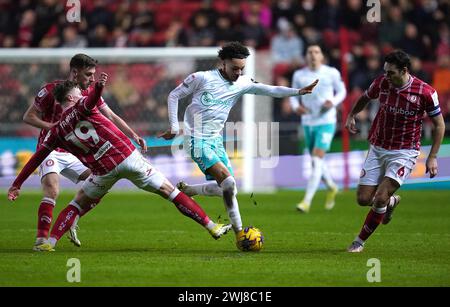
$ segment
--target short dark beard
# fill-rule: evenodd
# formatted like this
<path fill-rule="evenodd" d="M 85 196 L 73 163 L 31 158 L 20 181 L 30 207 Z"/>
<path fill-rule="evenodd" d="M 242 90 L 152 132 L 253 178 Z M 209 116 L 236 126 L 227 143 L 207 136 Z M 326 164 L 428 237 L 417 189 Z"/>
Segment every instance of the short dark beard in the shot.
<path fill-rule="evenodd" d="M 231 80 L 226 73 L 225 70 L 221 69 L 219 69 L 219 73 L 221 74 L 224 79 L 230 82 L 234 82 L 234 80 Z"/>

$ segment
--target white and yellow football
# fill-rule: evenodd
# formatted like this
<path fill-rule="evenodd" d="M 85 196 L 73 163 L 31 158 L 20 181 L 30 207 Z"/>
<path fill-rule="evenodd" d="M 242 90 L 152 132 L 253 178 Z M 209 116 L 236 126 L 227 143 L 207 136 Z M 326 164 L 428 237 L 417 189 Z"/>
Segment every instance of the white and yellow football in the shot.
<path fill-rule="evenodd" d="M 240 251 L 260 251 L 263 247 L 264 242 L 264 238 L 262 233 L 259 229 L 252 226 L 244 228 L 236 234 L 236 240 L 237 238 L 236 245 Z"/>

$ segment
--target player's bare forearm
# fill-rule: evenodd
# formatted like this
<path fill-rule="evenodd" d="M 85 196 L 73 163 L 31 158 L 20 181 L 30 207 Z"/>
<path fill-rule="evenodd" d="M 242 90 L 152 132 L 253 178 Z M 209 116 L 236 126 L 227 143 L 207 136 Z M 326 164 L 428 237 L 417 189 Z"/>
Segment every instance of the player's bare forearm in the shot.
<path fill-rule="evenodd" d="M 41 146 L 25 165 L 21 171 L 12 184 L 10 191 L 15 190 L 12 188 L 14 188 L 18 191 L 22 185 L 25 181 L 51 152 L 52 151 L 43 146 Z M 10 198 L 10 200 L 14 200 L 15 198 L 13 199 Z"/>
<path fill-rule="evenodd" d="M 326 100 L 322 106 L 321 107 L 320 112 L 323 113 L 324 113 L 328 111 L 335 106 L 334 105 L 331 100 Z"/>
<path fill-rule="evenodd" d="M 34 127 L 42 129 L 49 130 L 56 124 L 44 121 L 37 117 L 38 116 L 33 116 L 25 117 L 23 118 L 24 122 Z"/>
<path fill-rule="evenodd" d="M 431 118 L 433 124 L 432 141 L 432 145 L 428 156 L 426 162 L 426 173 L 429 173 L 431 179 L 437 175 L 438 171 L 437 155 L 444 136 L 445 130 L 445 123 L 442 114 L 439 115 Z"/>
<path fill-rule="evenodd" d="M 370 101 L 371 100 L 364 95 L 361 95 L 357 101 L 353 106 L 351 111 L 349 114 L 349 116 L 354 116 L 356 115 L 364 109 Z"/>
<path fill-rule="evenodd" d="M 353 107 L 346 120 L 345 126 L 349 131 L 350 133 L 355 134 L 359 131 L 356 127 L 356 123 L 355 116 L 364 109 L 368 102 L 370 101 L 366 96 L 362 95 L 357 101 Z"/>
<path fill-rule="evenodd" d="M 445 123 L 442 114 L 439 115 L 432 118 L 433 127 L 432 134 L 432 144 L 429 156 L 436 157 L 443 139 L 445 132 Z"/>
<path fill-rule="evenodd" d="M 146 152 L 147 150 L 147 146 L 145 140 L 142 138 L 130 127 L 128 125 L 124 120 L 117 115 L 111 110 L 108 111 L 112 112 L 107 117 L 128 137 L 132 139 L 137 143 L 138 143 L 141 148 L 142 152 Z"/>
<path fill-rule="evenodd" d="M 311 114 L 310 113 L 312 112 L 309 109 L 304 106 L 302 105 L 304 104 L 299 104 L 298 108 L 295 111 L 297 115 Z"/>
<path fill-rule="evenodd" d="M 53 127 L 54 123 L 47 122 L 42 120 L 40 114 L 36 108 L 32 105 L 31 105 L 24 114 L 23 117 L 23 121 L 28 124 L 34 127 L 47 130 L 51 129 Z"/>
<path fill-rule="evenodd" d="M 130 128 L 126 122 L 117 115 L 108 107 L 100 109 L 102 110 L 100 111 L 117 126 L 126 136 L 130 138 L 133 138 L 138 135 Z"/>

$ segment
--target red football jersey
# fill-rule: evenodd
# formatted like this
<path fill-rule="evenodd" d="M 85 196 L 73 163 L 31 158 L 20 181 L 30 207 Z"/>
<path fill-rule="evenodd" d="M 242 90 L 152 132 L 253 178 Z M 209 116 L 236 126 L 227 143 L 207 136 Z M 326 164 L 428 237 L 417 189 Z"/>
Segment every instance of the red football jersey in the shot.
<path fill-rule="evenodd" d="M 409 82 L 400 88 L 396 88 L 390 85 L 384 75 L 374 80 L 368 90 L 365 91 L 365 96 L 371 99 L 378 99 L 380 104 L 379 110 L 373 122 L 370 130 L 368 139 L 371 144 L 390 150 L 405 149 L 420 149 L 420 142 L 423 119 L 426 112 L 430 118 L 441 114 L 437 93 L 431 86 L 419 79 L 411 75 Z"/>
<path fill-rule="evenodd" d="M 119 129 L 109 120 L 99 112 L 98 107 L 102 102 L 98 100 L 97 105 L 92 108 L 89 105 L 88 101 L 92 95 L 83 97 L 74 105 L 63 111 L 59 123 L 50 130 L 43 141 L 42 145 L 50 150 L 58 147 L 62 147 L 74 155 L 87 167 L 96 175 L 103 175 L 111 171 L 131 154 L 135 149 L 135 147 L 124 133 Z"/>
<path fill-rule="evenodd" d="M 64 80 L 56 80 L 43 86 L 40 90 L 35 98 L 34 102 L 34 106 L 41 112 L 41 120 L 52 123 L 59 121 L 63 110 L 60 104 L 55 100 L 52 92 L 55 86 Z M 37 148 L 41 145 L 48 131 L 49 130 L 41 129 L 38 139 Z M 86 97 L 93 88 L 93 85 L 86 90 L 83 90 L 81 94 Z M 100 109 L 106 106 L 106 105 L 102 97 L 101 101 L 98 107 Z M 58 148 L 54 150 L 61 151 L 66 151 L 62 149 Z"/>

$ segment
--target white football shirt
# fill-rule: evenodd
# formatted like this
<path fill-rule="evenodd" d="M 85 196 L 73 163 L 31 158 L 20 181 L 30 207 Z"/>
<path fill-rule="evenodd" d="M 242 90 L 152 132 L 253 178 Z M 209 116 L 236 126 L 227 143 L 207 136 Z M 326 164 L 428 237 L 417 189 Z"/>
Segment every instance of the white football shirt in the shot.
<path fill-rule="evenodd" d="M 225 79 L 221 74 L 218 69 L 213 70 L 196 72 L 190 75 L 177 87 L 169 94 L 168 100 L 169 120 L 172 133 L 178 133 L 179 129 L 178 118 L 178 100 L 187 96 L 193 94 L 192 101 L 187 108 L 184 117 L 185 134 L 200 138 L 209 138 L 219 136 L 229 115 L 230 110 L 240 98 L 243 94 L 249 94 L 262 95 L 274 97 L 285 97 L 297 95 L 300 90 L 281 86 L 273 86 L 255 82 L 256 81 L 245 75 L 241 76 L 234 82 Z"/>
<path fill-rule="evenodd" d="M 336 123 L 336 106 L 340 104 L 344 99 L 346 95 L 346 89 L 339 72 L 336 68 L 331 67 L 327 65 L 322 65 L 316 70 L 312 70 L 307 67 L 297 70 L 292 77 L 292 86 L 296 88 L 301 88 L 307 86 L 315 80 L 319 78 L 319 82 L 311 94 L 300 97 L 291 97 L 290 99 L 291 105 L 294 110 L 298 108 L 300 101 L 303 106 L 309 109 L 310 113 L 301 115 L 302 124 L 312 126 Z M 321 108 L 327 99 L 333 103 L 334 107 L 325 112 L 321 112 Z"/>

